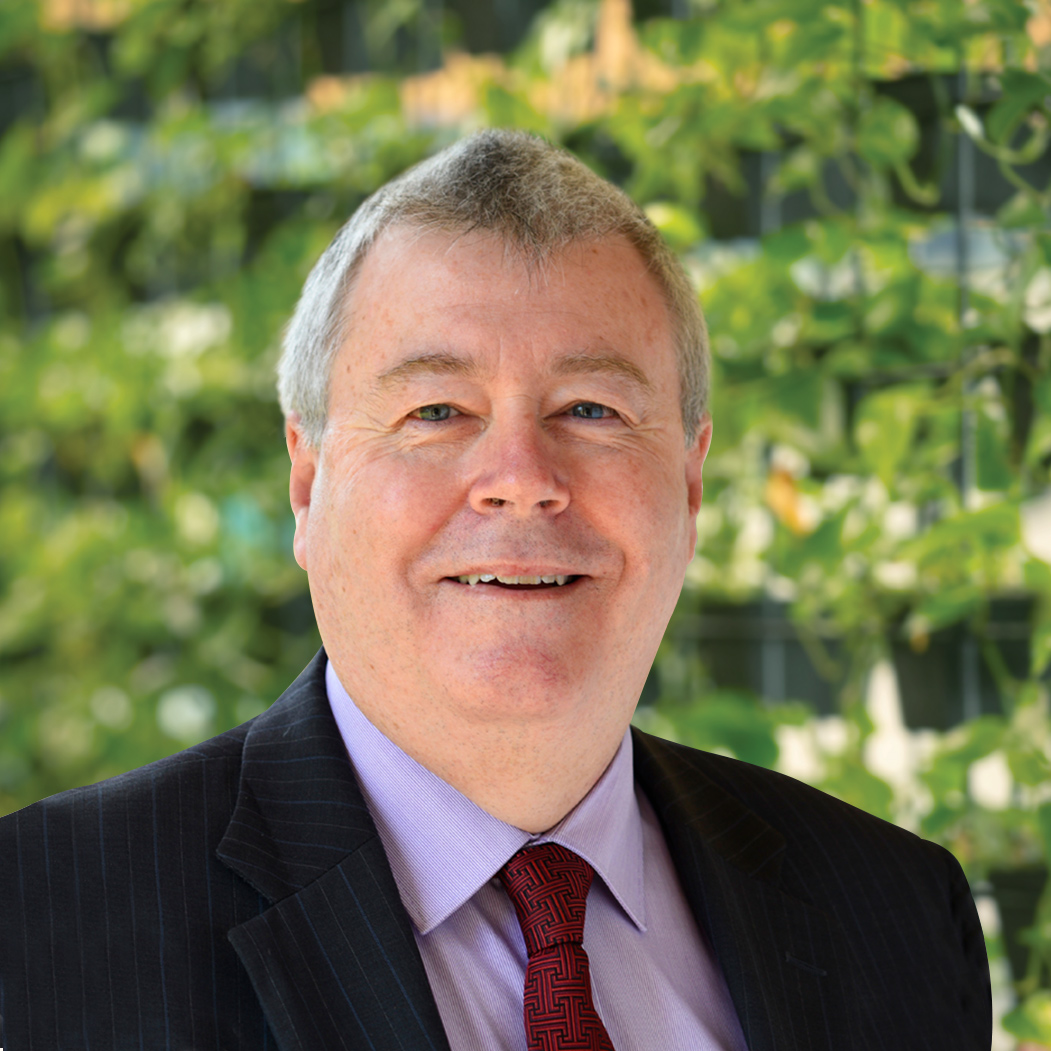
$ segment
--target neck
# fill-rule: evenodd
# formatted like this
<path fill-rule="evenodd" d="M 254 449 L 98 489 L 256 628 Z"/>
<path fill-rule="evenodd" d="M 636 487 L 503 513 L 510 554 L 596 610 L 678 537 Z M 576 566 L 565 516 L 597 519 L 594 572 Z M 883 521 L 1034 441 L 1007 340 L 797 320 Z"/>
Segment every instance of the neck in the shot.
<path fill-rule="evenodd" d="M 531 833 L 544 832 L 560 822 L 587 794 L 602 775 L 615 755 L 623 736 L 622 730 L 605 740 L 584 742 L 562 731 L 483 734 L 473 747 L 440 754 L 433 750 L 418 754 L 396 740 L 400 747 L 487 812 L 501 820 Z"/>
<path fill-rule="evenodd" d="M 610 718 L 615 708 L 606 696 L 604 704 L 551 705 L 558 715 L 540 719 L 535 712 L 529 719 L 481 717 L 475 712 L 458 717 L 447 707 L 409 701 L 420 693 L 401 694 L 404 703 L 395 710 L 387 703 L 374 704 L 375 696 L 390 698 L 391 691 L 370 691 L 365 684 L 345 680 L 337 667 L 336 673 L 365 717 L 403 751 L 494 817 L 533 834 L 548 830 L 562 820 L 587 794 L 615 756 L 634 707 L 626 704 L 622 719 Z M 597 711 L 602 717 L 597 723 L 592 714 Z"/>

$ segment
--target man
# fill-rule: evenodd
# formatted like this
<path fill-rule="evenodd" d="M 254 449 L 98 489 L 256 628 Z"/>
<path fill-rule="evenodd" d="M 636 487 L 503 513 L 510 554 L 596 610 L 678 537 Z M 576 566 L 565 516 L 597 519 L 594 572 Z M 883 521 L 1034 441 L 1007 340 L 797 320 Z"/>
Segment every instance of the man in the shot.
<path fill-rule="evenodd" d="M 703 322 L 683 272 L 639 209 L 567 155 L 527 135 L 488 131 L 460 143 L 391 183 L 361 207 L 314 268 L 287 334 L 279 385 L 287 422 L 296 559 L 307 572 L 324 650 L 266 714 L 211 741 L 115 780 L 56 796 L 0 822 L 0 1003 L 9 1051 L 88 1049 L 484 1049 L 563 1048 L 758 1051 L 989 1047 L 990 999 L 982 934 L 962 871 L 946 852 L 785 777 L 628 731 L 630 718 L 692 556 L 710 424 L 705 409 L 707 365 Z"/>

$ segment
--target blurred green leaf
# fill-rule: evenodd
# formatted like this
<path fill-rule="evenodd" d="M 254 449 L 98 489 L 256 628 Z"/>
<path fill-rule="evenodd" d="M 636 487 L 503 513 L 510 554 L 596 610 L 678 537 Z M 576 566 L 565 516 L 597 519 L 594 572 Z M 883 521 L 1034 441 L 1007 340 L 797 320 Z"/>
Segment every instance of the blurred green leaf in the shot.
<path fill-rule="evenodd" d="M 957 728 L 946 742 L 946 749 L 936 757 L 932 769 L 942 763 L 968 765 L 988 755 L 1001 746 L 1005 729 L 1004 717 L 991 715 L 983 715 Z"/>
<path fill-rule="evenodd" d="M 674 712 L 675 724 L 683 735 L 684 742 L 705 750 L 729 753 L 735 757 L 760 766 L 772 767 L 777 757 L 778 751 L 773 732 L 774 724 L 768 712 L 761 708 L 756 698 L 746 694 L 729 691 L 715 691 L 704 696 L 688 707 Z"/>
<path fill-rule="evenodd" d="M 1042 989 L 1027 996 L 1024 1001 L 1005 1015 L 1002 1024 L 1006 1031 L 1021 1040 L 1032 1041 L 1042 1044 L 1051 1043 L 1051 992 Z"/>
<path fill-rule="evenodd" d="M 1009 454 L 1009 436 L 1005 431 L 1003 418 L 984 413 L 977 414 L 975 433 L 976 445 L 976 478 L 979 488 L 987 490 L 1000 491 L 1009 489 L 1015 476 Z"/>
<path fill-rule="evenodd" d="M 484 97 L 487 116 L 490 123 L 496 126 L 514 127 L 542 135 L 550 135 L 550 121 L 542 115 L 522 97 L 509 91 L 497 84 L 490 84 L 485 87 Z"/>
<path fill-rule="evenodd" d="M 887 783 L 864 767 L 861 763 L 845 763 L 837 773 L 823 781 L 822 788 L 833 793 L 838 797 L 870 813 L 889 819 L 892 813 L 893 791 Z"/>
<path fill-rule="evenodd" d="M 697 243 L 704 234 L 697 217 L 692 211 L 672 203 L 656 200 L 645 207 L 646 214 L 672 247 L 681 251 Z"/>
<path fill-rule="evenodd" d="M 678 65 L 689 65 L 698 60 L 705 51 L 707 20 L 702 18 L 690 19 L 651 19 L 644 25 L 641 37 L 643 44 L 654 52 L 664 61 Z"/>
<path fill-rule="evenodd" d="M 855 425 L 855 439 L 866 463 L 885 484 L 892 485 L 898 472 L 910 449 L 917 420 L 928 398 L 927 392 L 921 387 L 898 386 L 869 395 L 862 404 Z"/>
<path fill-rule="evenodd" d="M 1030 642 L 1031 661 L 1029 674 L 1035 678 L 1043 676 L 1051 664 L 1051 619 L 1045 617 L 1036 623 Z"/>
<path fill-rule="evenodd" d="M 763 247 L 764 254 L 774 265 L 788 266 L 811 251 L 812 243 L 804 227 L 798 224 L 785 227 L 764 238 Z"/>
<path fill-rule="evenodd" d="M 926 633 L 961 621 L 981 607 L 984 596 L 982 588 L 976 583 L 965 583 L 954 586 L 941 588 L 933 594 L 922 597 L 914 606 L 909 622 L 914 629 Z"/>
<path fill-rule="evenodd" d="M 1010 198 L 1002 205 L 997 213 L 997 224 L 1006 229 L 1030 230 L 1043 224 L 1046 214 L 1046 210 L 1033 194 L 1020 191 Z"/>
<path fill-rule="evenodd" d="M 1051 861 L 1051 803 L 1043 803 L 1037 808 L 1036 813 L 1037 824 L 1043 843 L 1045 857 Z"/>
<path fill-rule="evenodd" d="M 1010 144 L 1011 137 L 1025 117 L 1034 109 L 1043 109 L 1051 92 L 1051 79 L 1044 74 L 1017 69 L 1007 69 L 1000 75 L 1002 97 L 993 107 L 986 120 L 986 127 L 989 138 L 996 143 Z"/>
<path fill-rule="evenodd" d="M 881 95 L 862 113 L 858 129 L 858 152 L 869 162 L 880 167 L 889 166 L 910 159 L 915 152 L 919 141 L 919 129 L 914 115 L 901 104 Z"/>

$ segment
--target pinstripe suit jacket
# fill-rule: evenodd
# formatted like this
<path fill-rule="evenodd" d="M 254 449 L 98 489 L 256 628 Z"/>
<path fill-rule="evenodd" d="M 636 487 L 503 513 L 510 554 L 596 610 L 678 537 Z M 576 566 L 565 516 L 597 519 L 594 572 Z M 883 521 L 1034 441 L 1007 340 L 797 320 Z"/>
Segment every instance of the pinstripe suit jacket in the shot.
<path fill-rule="evenodd" d="M 326 1051 L 338 1049 L 449 1051 L 406 913 L 327 705 L 321 654 L 282 697 L 258 719 L 187 751 L 101 784 L 63 793 L 0 820 L 0 1003 L 8 1051 Z M 751 1051 L 987 1050 L 990 1043 L 990 1000 L 983 938 L 963 874 L 948 853 L 781 775 L 637 735 L 636 775 L 662 821 L 684 891 L 724 970 Z"/>

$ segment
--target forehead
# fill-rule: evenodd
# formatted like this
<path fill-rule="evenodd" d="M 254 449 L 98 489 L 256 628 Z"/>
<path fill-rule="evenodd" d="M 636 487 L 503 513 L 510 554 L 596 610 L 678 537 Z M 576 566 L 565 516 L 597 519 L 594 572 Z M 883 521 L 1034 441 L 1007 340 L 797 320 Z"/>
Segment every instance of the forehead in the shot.
<path fill-rule="evenodd" d="M 384 231 L 365 257 L 353 283 L 347 314 L 347 339 L 340 357 L 354 371 L 380 372 L 397 363 L 399 356 L 438 351 L 485 357 L 540 358 L 611 352 L 629 357 L 655 374 L 676 369 L 670 312 L 660 286 L 634 247 L 621 236 L 575 242 L 537 262 L 490 232 L 451 233 L 400 226 Z"/>

